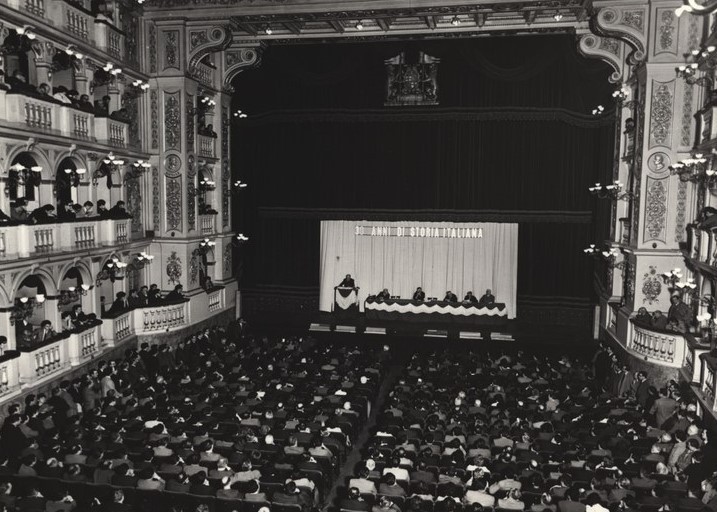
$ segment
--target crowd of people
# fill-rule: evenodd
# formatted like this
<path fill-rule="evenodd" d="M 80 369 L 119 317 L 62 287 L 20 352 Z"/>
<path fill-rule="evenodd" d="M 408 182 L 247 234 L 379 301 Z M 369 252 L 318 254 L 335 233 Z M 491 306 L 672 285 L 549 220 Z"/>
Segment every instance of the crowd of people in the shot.
<path fill-rule="evenodd" d="M 631 372 L 619 364 L 609 348 L 602 346 L 592 362 L 562 357 L 529 356 L 520 352 L 514 355 L 437 352 L 429 355 L 414 355 L 389 396 L 373 434 L 338 504 L 341 510 L 358 512 L 522 510 L 559 512 L 686 511 L 717 510 L 717 444 L 707 432 L 692 398 L 672 380 L 658 390 L 650 385 L 645 372 Z"/>
<path fill-rule="evenodd" d="M 679 294 L 673 294 L 670 299 L 671 305 L 666 316 L 661 310 L 656 310 L 651 313 L 644 307 L 640 307 L 634 317 L 634 321 L 644 326 L 659 330 L 683 333 L 688 333 L 694 324 L 695 315 L 693 310 L 684 302 Z"/>
<path fill-rule="evenodd" d="M 28 81 L 26 76 L 19 70 L 15 70 L 4 82 L 9 94 L 21 94 L 59 105 L 71 107 L 94 115 L 98 117 L 109 117 L 114 120 L 125 122 L 129 122 L 129 116 L 127 110 L 123 108 L 110 111 L 111 97 L 106 95 L 93 102 L 88 94 L 81 94 L 76 90 L 61 85 L 53 88 L 47 83 L 42 83 L 36 86 Z"/>
<path fill-rule="evenodd" d="M 108 209 L 106 201 L 102 199 L 98 200 L 96 206 L 91 200 L 80 204 L 70 200 L 60 204 L 57 210 L 53 204 L 46 204 L 29 211 L 27 198 L 19 197 L 11 203 L 10 216 L 0 211 L 0 222 L 7 224 L 13 223 L 18 224 L 44 224 L 62 222 L 70 222 L 78 220 L 99 219 L 126 219 L 132 217 L 126 209 L 124 201 L 120 200 L 112 207 Z"/>
<path fill-rule="evenodd" d="M 175 304 L 186 300 L 183 291 L 183 286 L 180 284 L 175 285 L 174 289 L 164 296 L 156 283 L 149 286 L 142 286 L 138 289 L 131 289 L 128 294 L 122 291 L 116 293 L 116 297 L 109 308 L 105 307 L 104 297 L 101 297 L 101 303 L 102 315 L 112 317 L 132 309 L 150 306 L 157 306 L 167 304 Z"/>
<path fill-rule="evenodd" d="M 313 509 L 321 503 L 355 437 L 366 420 L 386 367 L 389 352 L 378 349 L 323 345 L 309 339 L 240 338 L 241 325 L 202 330 L 175 346 L 142 344 L 141 349 L 127 349 L 123 358 L 100 362 L 82 377 L 60 382 L 48 395 L 28 395 L 22 403 L 11 404 L 0 431 L 0 511 L 177 510 L 255 510 L 293 506 L 297 512 Z"/>

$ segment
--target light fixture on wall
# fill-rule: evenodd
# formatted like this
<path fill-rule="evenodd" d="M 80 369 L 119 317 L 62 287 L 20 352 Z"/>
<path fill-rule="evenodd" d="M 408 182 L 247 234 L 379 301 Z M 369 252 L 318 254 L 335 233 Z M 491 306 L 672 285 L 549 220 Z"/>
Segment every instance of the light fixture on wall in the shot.
<path fill-rule="evenodd" d="M 675 268 L 661 274 L 661 276 L 671 294 L 677 291 L 683 296 L 692 294 L 697 287 L 694 278 L 689 278 L 685 281 L 683 281 L 684 276 L 682 270 L 679 268 Z"/>
<path fill-rule="evenodd" d="M 683 5 L 675 9 L 675 13 L 678 17 L 685 13 L 688 13 L 696 15 L 708 15 L 717 10 L 717 0 L 706 0 L 702 1 L 692 0 L 683 0 Z"/>
<path fill-rule="evenodd" d="M 70 56 L 80 60 L 84 58 L 84 54 L 80 53 L 74 45 L 71 44 L 64 50 L 66 54 Z"/>
<path fill-rule="evenodd" d="M 36 34 L 34 32 L 34 27 L 30 25 L 24 25 L 24 26 L 16 29 L 17 34 L 21 36 L 27 37 L 29 40 L 33 40 L 36 38 Z"/>
<path fill-rule="evenodd" d="M 91 287 L 89 285 L 83 284 L 78 288 L 74 286 L 69 286 L 67 290 L 63 290 L 60 292 L 59 303 L 61 305 L 66 305 L 75 302 L 79 300 L 81 296 L 86 296 Z"/>
<path fill-rule="evenodd" d="M 620 270 L 624 269 L 626 263 L 624 259 L 622 261 L 616 262 L 621 253 L 628 253 L 631 251 L 608 245 L 602 249 L 594 244 L 591 244 L 589 247 L 583 250 L 586 255 L 600 260 L 604 260 L 609 268 L 619 269 Z"/>
<path fill-rule="evenodd" d="M 139 79 L 137 79 L 132 82 L 132 86 L 136 87 L 144 91 L 150 88 L 149 82 L 145 82 Z"/>
<path fill-rule="evenodd" d="M 16 163 L 9 167 L 8 171 L 14 171 L 12 172 L 8 172 L 8 177 L 5 184 L 4 191 L 6 197 L 10 195 L 10 190 L 20 185 L 29 184 L 36 186 L 40 184 L 40 178 L 43 167 L 35 165 L 37 166 L 26 167 L 20 163 Z"/>
<path fill-rule="evenodd" d="M 670 174 L 678 176 L 681 181 L 686 182 L 691 182 L 705 185 L 711 188 L 717 184 L 717 172 L 712 168 L 711 163 L 712 158 L 707 158 L 703 153 L 697 153 L 689 157 L 669 166 Z"/>
<path fill-rule="evenodd" d="M 589 192 L 593 195 L 601 199 L 622 200 L 626 200 L 632 198 L 634 195 L 630 192 L 623 190 L 624 186 L 619 180 L 615 180 L 612 184 L 604 185 L 600 183 L 596 183 L 595 185 L 588 188 Z"/>
<path fill-rule="evenodd" d="M 598 116 L 604 113 L 605 109 L 602 105 L 599 105 L 592 110 L 592 115 L 594 116 Z"/>
<path fill-rule="evenodd" d="M 139 269 L 143 268 L 147 265 L 150 264 L 155 257 L 151 255 L 144 251 L 142 251 L 135 256 L 131 266 L 135 269 Z"/>
<path fill-rule="evenodd" d="M 233 187 L 235 190 L 239 190 L 244 189 L 248 187 L 248 184 L 245 182 L 240 181 L 242 180 L 237 180 L 233 183 Z"/>

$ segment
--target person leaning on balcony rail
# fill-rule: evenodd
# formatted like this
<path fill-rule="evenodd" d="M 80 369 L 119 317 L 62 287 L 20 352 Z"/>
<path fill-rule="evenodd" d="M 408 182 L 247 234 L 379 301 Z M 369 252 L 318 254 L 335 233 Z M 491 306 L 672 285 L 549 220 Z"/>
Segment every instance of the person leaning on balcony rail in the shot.
<path fill-rule="evenodd" d="M 101 199 L 97 201 L 97 215 L 102 219 L 106 219 L 110 218 L 110 212 L 107 208 L 106 205 L 106 201 L 102 199 Z"/>
<path fill-rule="evenodd" d="M 24 222 L 28 220 L 30 214 L 27 210 L 27 200 L 24 198 L 17 198 L 14 203 L 11 209 L 11 219 L 20 222 Z"/>
<path fill-rule="evenodd" d="M 112 314 L 116 314 L 122 311 L 126 311 L 126 310 L 130 309 L 129 300 L 128 302 L 127 296 L 125 292 L 121 291 L 116 293 L 116 298 L 113 303 L 108 312 L 108 313 Z"/>
<path fill-rule="evenodd" d="M 46 204 L 35 209 L 30 215 L 29 220 L 37 224 L 41 224 L 52 223 L 57 222 L 55 211 L 55 207 L 51 204 Z"/>
<path fill-rule="evenodd" d="M 52 329 L 52 324 L 49 320 L 45 320 L 41 322 L 40 327 L 33 332 L 33 341 L 36 343 L 41 343 L 45 341 L 49 340 L 56 336 L 56 332 Z"/>

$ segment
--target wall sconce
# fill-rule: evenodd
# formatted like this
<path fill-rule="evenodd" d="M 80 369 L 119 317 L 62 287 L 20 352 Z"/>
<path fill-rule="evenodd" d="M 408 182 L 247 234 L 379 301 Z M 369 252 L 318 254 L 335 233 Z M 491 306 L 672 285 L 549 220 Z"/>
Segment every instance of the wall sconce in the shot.
<path fill-rule="evenodd" d="M 243 189 L 248 187 L 248 184 L 245 182 L 240 181 L 242 180 L 238 180 L 233 183 L 233 186 L 236 191 L 237 190 Z"/>
<path fill-rule="evenodd" d="M 200 105 L 202 105 L 208 108 L 216 106 L 216 101 L 210 98 L 210 97 L 205 96 L 200 99 Z"/>
<path fill-rule="evenodd" d="M 132 82 L 132 86 L 136 87 L 143 91 L 145 91 L 150 88 L 149 82 L 145 82 L 141 80 L 137 79 Z"/>
<path fill-rule="evenodd" d="M 704 184 L 710 187 L 716 185 L 717 175 L 717 171 L 712 169 L 708 158 L 702 154 L 698 153 L 689 158 L 684 159 L 668 167 L 672 175 L 678 175 L 680 180 L 684 182 L 690 182 Z"/>
<path fill-rule="evenodd" d="M 232 245 L 237 246 L 243 245 L 245 243 L 250 239 L 242 233 L 237 233 L 232 240 Z"/>
<path fill-rule="evenodd" d="M 24 25 L 23 27 L 15 29 L 18 35 L 27 37 L 29 40 L 33 40 L 36 38 L 36 34 L 33 32 L 34 28 L 33 26 L 29 25 Z"/>
<path fill-rule="evenodd" d="M 32 316 L 34 309 L 46 301 L 45 294 L 37 294 L 34 298 L 22 297 L 15 299 L 15 303 L 10 316 L 10 324 L 14 326 L 16 322 L 20 322 Z"/>
<path fill-rule="evenodd" d="M 238 110 L 233 113 L 233 117 L 243 119 L 248 117 L 246 113 L 242 113 L 244 112 L 242 110 Z"/>
<path fill-rule="evenodd" d="M 618 179 L 609 185 L 604 185 L 597 183 L 588 189 L 591 194 L 601 199 L 622 200 L 632 199 L 633 195 L 631 192 L 623 191 L 624 186 Z"/>
<path fill-rule="evenodd" d="M 679 267 L 665 272 L 661 276 L 671 294 L 678 290 L 682 297 L 686 295 L 693 295 L 697 286 L 694 279 L 690 278 L 686 281 L 682 281 L 683 277 L 682 271 Z"/>
<path fill-rule="evenodd" d="M 634 108 L 638 103 L 634 100 L 627 100 L 630 96 L 631 92 L 630 88 L 624 85 L 612 93 L 612 97 L 615 98 L 617 104 L 624 108 Z"/>
<path fill-rule="evenodd" d="M 125 269 L 128 265 L 115 257 L 106 263 L 102 270 L 97 274 L 96 284 L 100 285 L 102 281 L 108 279 L 113 282 L 116 280 L 122 280 L 125 276 Z"/>
<path fill-rule="evenodd" d="M 70 56 L 80 60 L 84 58 L 84 54 L 81 53 L 77 51 L 76 47 L 71 44 L 64 50 L 66 54 Z"/>
<path fill-rule="evenodd" d="M 22 185 L 29 184 L 33 186 L 37 186 L 40 184 L 41 174 L 43 168 L 39 166 L 26 167 L 19 163 L 17 163 L 8 168 L 8 177 L 5 185 L 4 192 L 7 198 L 9 196 L 11 188 L 15 188 Z"/>
<path fill-rule="evenodd" d="M 206 190 L 214 190 L 216 187 L 216 183 L 215 181 L 204 178 L 198 182 L 201 189 Z"/>
<path fill-rule="evenodd" d="M 628 250 L 622 249 L 608 245 L 605 249 L 601 249 L 592 243 L 589 247 L 583 250 L 585 254 L 596 259 L 601 259 L 605 261 L 609 268 L 615 268 L 621 270 L 625 268 L 626 261 L 624 259 L 620 262 L 616 262 L 617 257 L 623 252 L 631 252 Z"/>
<path fill-rule="evenodd" d="M 135 256 L 134 260 L 131 266 L 136 269 L 140 269 L 151 263 L 155 256 L 149 254 L 143 251 Z"/>
<path fill-rule="evenodd" d="M 213 247 L 217 244 L 216 243 L 207 238 L 205 238 L 200 242 L 199 246 L 204 249 L 207 250 L 212 247 Z"/>

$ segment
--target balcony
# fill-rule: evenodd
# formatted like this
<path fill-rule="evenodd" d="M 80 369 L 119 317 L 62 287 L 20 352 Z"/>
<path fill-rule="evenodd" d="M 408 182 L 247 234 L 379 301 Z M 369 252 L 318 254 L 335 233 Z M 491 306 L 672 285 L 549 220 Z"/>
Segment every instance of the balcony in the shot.
<path fill-rule="evenodd" d="M 80 139 L 90 139 L 93 135 L 95 130 L 94 127 L 94 114 L 80 111 L 67 107 L 63 107 L 63 109 L 67 109 L 71 121 L 70 128 L 69 128 L 73 137 Z"/>
<path fill-rule="evenodd" d="M 214 74 L 214 68 L 204 63 L 199 62 L 196 66 L 192 77 L 198 81 L 202 84 L 213 88 Z"/>
<path fill-rule="evenodd" d="M 198 134 L 197 137 L 198 151 L 199 155 L 204 157 L 215 158 L 215 144 L 216 138 L 209 136 Z"/>
<path fill-rule="evenodd" d="M 19 369 L 18 364 L 21 353 L 17 351 L 7 351 L 0 356 L 0 400 L 4 400 L 15 392 L 19 390 Z"/>
<path fill-rule="evenodd" d="M 224 309 L 224 287 L 218 287 L 214 289 L 207 292 L 208 309 L 211 313 L 220 311 Z"/>
<path fill-rule="evenodd" d="M 199 219 L 200 233 L 203 235 L 213 235 L 216 231 L 216 215 L 212 214 L 200 214 Z"/>
<path fill-rule="evenodd" d="M 65 0 L 55 0 L 49 4 L 48 18 L 52 20 L 64 30 L 70 34 L 86 42 L 92 42 L 94 39 L 94 29 L 93 16 L 87 11 Z"/>
<path fill-rule="evenodd" d="M 678 332 L 658 330 L 637 323 L 630 320 L 630 332 L 627 338 L 626 345 L 627 350 L 647 362 L 661 366 L 676 368 L 682 368 L 684 363 L 687 341 L 684 335 Z"/>
<path fill-rule="evenodd" d="M 108 117 L 97 117 L 95 120 L 95 134 L 98 141 L 117 147 L 125 147 L 128 139 L 128 125 L 123 122 L 111 119 Z"/>
<path fill-rule="evenodd" d="M 98 325 L 82 331 L 78 333 L 71 333 L 68 344 L 68 353 L 70 364 L 76 366 L 83 363 L 88 360 L 93 358 L 99 353 L 101 336 L 101 332 L 100 325 Z"/>
<path fill-rule="evenodd" d="M 180 303 L 135 309 L 132 311 L 134 318 L 134 325 L 137 334 L 151 333 L 156 332 L 166 332 L 187 326 L 189 323 L 189 300 Z"/>
<path fill-rule="evenodd" d="M 699 390 L 698 395 L 703 401 L 706 408 L 714 414 L 717 409 L 715 401 L 717 394 L 715 374 L 717 373 L 717 357 L 707 354 L 701 354 L 700 359 L 701 375 L 699 383 Z"/>
<path fill-rule="evenodd" d="M 20 349 L 21 355 L 19 361 L 19 376 L 21 384 L 33 384 L 61 373 L 70 367 L 68 350 L 69 346 L 68 342 L 68 338 L 64 337 L 38 346 Z"/>
<path fill-rule="evenodd" d="M 99 219 L 93 220 L 81 221 L 52 224 L 0 226 L 0 257 L 29 257 L 33 255 L 93 248 L 103 246 L 111 246 L 124 244 L 129 241 L 129 219 L 113 220 L 103 220 Z"/>
<path fill-rule="evenodd" d="M 12 122 L 22 123 L 31 128 L 43 130 L 59 130 L 59 121 L 58 117 L 59 113 L 60 105 L 37 98 L 20 94 L 8 94 L 3 92 L 5 99 L 4 103 L 5 107 L 4 117 L 7 121 Z"/>
<path fill-rule="evenodd" d="M 46 8 L 44 0 L 8 0 L 8 5 L 13 8 L 20 11 L 24 11 L 32 15 L 42 18 L 45 16 Z"/>
<path fill-rule="evenodd" d="M 120 62 L 124 62 L 124 34 L 117 28 L 110 23 L 112 22 L 103 16 L 99 16 L 94 22 L 96 40 L 101 48 L 104 51 Z"/>
<path fill-rule="evenodd" d="M 128 311 L 113 318 L 105 318 L 101 327 L 101 334 L 104 341 L 110 348 L 118 345 L 135 333 L 132 311 Z"/>

